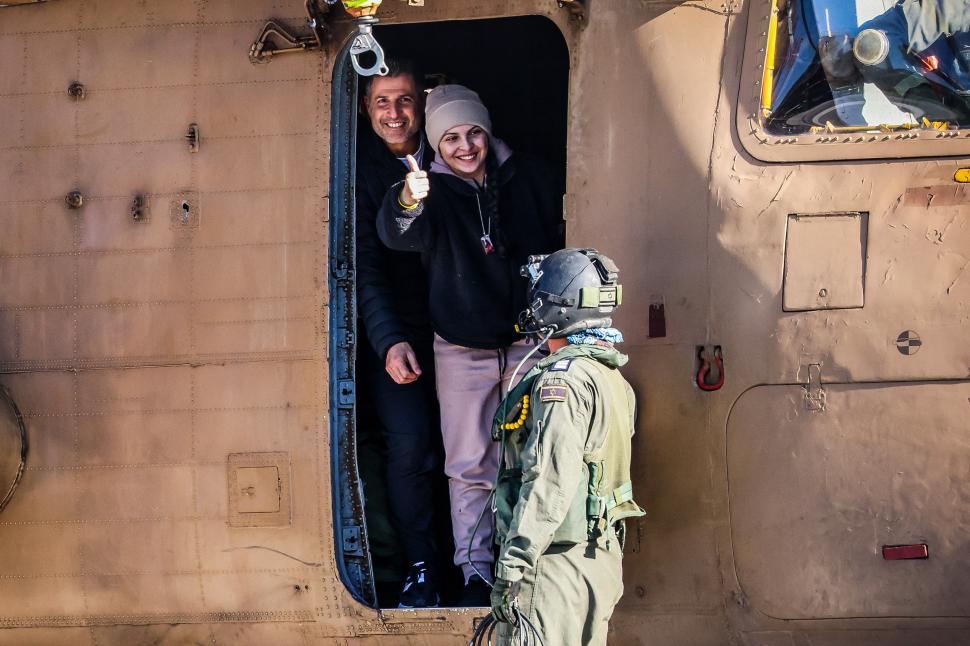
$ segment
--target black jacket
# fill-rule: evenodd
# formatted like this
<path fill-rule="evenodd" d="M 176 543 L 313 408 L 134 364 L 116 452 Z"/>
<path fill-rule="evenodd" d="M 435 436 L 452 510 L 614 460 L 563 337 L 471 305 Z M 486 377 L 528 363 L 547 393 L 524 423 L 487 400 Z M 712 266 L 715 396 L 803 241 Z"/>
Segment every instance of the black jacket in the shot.
<path fill-rule="evenodd" d="M 521 337 L 513 330 L 519 313 L 525 307 L 527 280 L 518 274 L 529 255 L 550 253 L 563 247 L 562 197 L 547 169 L 539 160 L 514 153 L 495 171 L 499 184 L 498 214 L 506 254 L 485 254 L 481 243 L 482 225 L 479 209 L 485 210 L 485 194 L 452 174 L 430 173 L 430 193 L 418 209 L 409 212 L 399 205 L 400 184 L 391 187 L 384 199 L 378 218 L 379 234 L 387 246 L 404 251 L 420 251 L 424 256 L 429 278 L 431 320 L 435 332 L 452 344 L 481 349 L 493 349 L 507 346 Z"/>
<path fill-rule="evenodd" d="M 391 185 L 402 180 L 407 171 L 406 167 L 389 151 L 383 141 L 374 134 L 367 123 L 359 131 L 356 182 L 356 241 L 358 314 L 366 331 L 366 335 L 375 352 L 383 361 L 389 348 L 399 342 L 430 343 L 432 335 L 428 310 L 427 279 L 419 254 L 389 249 L 382 244 L 376 231 L 376 217 L 383 198 Z M 427 167 L 433 157 L 430 147 L 425 143 L 423 160 L 418 160 L 422 167 Z"/>

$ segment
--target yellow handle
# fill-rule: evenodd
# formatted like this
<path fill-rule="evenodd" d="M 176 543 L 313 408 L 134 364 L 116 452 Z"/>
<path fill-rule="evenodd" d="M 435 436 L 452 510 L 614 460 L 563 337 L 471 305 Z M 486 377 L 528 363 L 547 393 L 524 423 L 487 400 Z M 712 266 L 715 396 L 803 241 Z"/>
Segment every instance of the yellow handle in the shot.
<path fill-rule="evenodd" d="M 382 0 L 341 0 L 346 11 L 355 18 L 367 16 L 371 16 L 377 13 L 378 9 L 381 4 Z"/>
<path fill-rule="evenodd" d="M 768 31 L 768 37 L 762 82 L 761 110 L 762 118 L 768 118 L 771 114 L 774 76 L 776 61 L 778 22 L 778 0 L 772 0 Z"/>

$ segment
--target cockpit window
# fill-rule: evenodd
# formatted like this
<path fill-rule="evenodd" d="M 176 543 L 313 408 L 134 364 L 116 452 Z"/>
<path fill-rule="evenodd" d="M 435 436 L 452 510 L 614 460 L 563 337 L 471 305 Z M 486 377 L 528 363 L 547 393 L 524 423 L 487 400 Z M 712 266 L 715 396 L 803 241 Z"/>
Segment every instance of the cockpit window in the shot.
<path fill-rule="evenodd" d="M 783 136 L 800 134 L 886 132 L 917 129 L 954 130 L 970 127 L 970 2 L 961 0 L 773 0 L 762 84 L 760 119 L 762 127 L 770 134 Z"/>

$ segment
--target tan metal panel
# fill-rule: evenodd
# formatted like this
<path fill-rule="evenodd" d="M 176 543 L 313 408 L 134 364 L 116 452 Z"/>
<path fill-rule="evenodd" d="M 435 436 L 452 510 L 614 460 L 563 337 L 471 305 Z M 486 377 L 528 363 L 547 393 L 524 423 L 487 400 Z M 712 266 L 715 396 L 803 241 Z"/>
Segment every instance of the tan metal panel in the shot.
<path fill-rule="evenodd" d="M 85 573 L 95 573 L 101 576 L 124 576 L 132 574 L 158 574 L 169 576 L 179 573 L 194 572 L 198 565 L 197 541 L 195 522 L 191 520 L 172 520 L 163 524 L 157 522 L 147 526 L 143 523 L 127 524 L 117 522 L 110 533 L 95 525 L 81 525 L 78 534 L 84 556 L 83 564 Z"/>
<path fill-rule="evenodd" d="M 19 92 L 56 94 L 63 96 L 68 100 L 67 89 L 71 82 L 78 81 L 87 84 L 87 80 L 79 78 L 78 51 L 78 36 L 76 32 L 69 30 L 47 33 L 32 33 L 20 40 L 24 45 L 22 73 Z M 43 13 L 46 7 L 24 9 L 25 14 L 36 12 Z M 31 31 L 31 26 L 25 26 L 25 31 Z M 11 14 L 4 14 L 4 22 Z"/>
<path fill-rule="evenodd" d="M 103 89 L 95 85 L 88 90 L 86 98 L 72 106 L 77 112 L 77 140 L 80 144 L 139 142 L 163 140 L 181 142 L 189 124 L 195 120 L 193 108 L 194 88 L 181 86 L 169 87 L 149 87 L 137 89 Z M 72 103 L 65 93 L 61 103 Z M 188 151 L 185 144 L 183 150 Z"/>
<path fill-rule="evenodd" d="M 49 525 L 8 525 L 3 528 L 5 539 L 9 541 L 9 548 L 0 552 L 0 567 L 7 577 L 40 580 L 46 578 L 52 581 L 55 576 L 66 577 L 79 574 L 81 565 L 78 559 L 81 542 L 79 533 L 72 530 L 58 531 Z M 44 558 L 38 558 L 34 545 L 44 543 L 47 548 Z"/>
<path fill-rule="evenodd" d="M 8 628 L 0 631 L 0 643 L 4 646 L 46 646 L 53 643 L 67 643 L 77 646 L 94 646 L 95 642 L 90 628 L 82 628 L 32 629 L 14 629 Z"/>
<path fill-rule="evenodd" d="M 568 245 L 593 245 L 610 254 L 621 268 L 627 298 L 617 317 L 631 361 L 624 370 L 638 392 L 639 411 L 633 477 L 637 498 L 647 509 L 638 556 L 628 555 L 624 563 L 625 594 L 612 622 L 617 629 L 610 637 L 618 644 L 635 643 L 648 633 L 659 643 L 723 644 L 725 639 L 712 621 L 678 621 L 683 613 L 702 616 L 722 612 L 717 551 L 714 439 L 705 433 L 709 405 L 704 395 L 690 387 L 695 344 L 706 341 L 708 214 L 707 191 L 713 107 L 717 99 L 719 54 L 701 46 L 684 55 L 684 43 L 720 42 L 723 38 L 723 18 L 704 10 L 647 10 L 635 3 L 611 2 L 590 6 L 595 15 L 583 31 L 571 62 L 567 228 Z M 666 295 L 667 338 L 647 339 L 648 304 L 650 294 Z M 677 64 L 654 64 L 675 51 Z"/>
<path fill-rule="evenodd" d="M 0 258 L 0 274 L 4 279 L 4 288 L 0 293 L 0 305 L 6 306 L 13 305 L 57 305 L 72 301 L 74 265 L 72 258 L 68 256 L 52 256 L 37 255 Z"/>
<path fill-rule="evenodd" d="M 173 23 L 190 23 L 195 21 L 199 14 L 199 3 L 194 0 L 164 0 L 164 2 L 147 2 L 133 7 L 126 3 L 113 0 L 84 0 L 81 21 L 82 27 L 104 29 L 114 27 L 127 27 L 165 25 Z"/>
<path fill-rule="evenodd" d="M 0 95 L 18 94 L 27 91 L 24 87 L 24 75 L 26 71 L 25 59 L 26 55 L 26 38 L 21 35 L 0 35 L 0 60 L 5 61 L 5 69 L 20 70 L 20 74 L 14 73 L 0 74 Z M 3 22 L 0 20 L 0 30 L 3 30 Z"/>
<path fill-rule="evenodd" d="M 789 215 L 786 238 L 783 306 L 786 311 L 864 307 L 865 247 L 868 217 L 863 214 L 825 214 L 819 215 Z"/>
<path fill-rule="evenodd" d="M 194 396 L 196 404 L 200 409 L 266 408 L 284 409 L 293 404 L 310 405 L 317 391 L 319 376 L 315 373 L 318 367 L 312 362 L 252 362 L 235 366 L 230 371 L 221 366 L 203 366 L 194 371 Z"/>
<path fill-rule="evenodd" d="M 155 622 L 172 613 L 198 613 L 203 606 L 203 592 L 200 588 L 199 577 L 194 574 L 157 575 L 151 574 L 127 574 L 123 575 L 98 575 L 86 577 L 84 583 L 86 612 L 94 616 L 118 615 L 123 622 L 144 622 L 155 616 Z"/>
<path fill-rule="evenodd" d="M 17 121 L 20 125 L 20 136 L 16 146 L 57 146 L 67 155 L 71 154 L 71 150 L 64 150 L 65 143 L 73 140 L 75 128 L 75 114 L 83 102 L 78 103 L 68 95 L 66 83 L 62 92 L 42 94 L 26 94 L 19 98 L 22 111 Z"/>
<path fill-rule="evenodd" d="M 294 456 L 307 456 L 315 449 L 315 438 L 311 432 L 315 421 L 313 409 L 292 405 L 279 408 L 270 408 L 231 410 L 201 410 L 194 415 L 199 429 L 232 428 L 232 435 L 207 432 L 200 433 L 195 442 L 197 450 L 202 455 L 227 455 L 233 452 L 253 452 L 290 450 Z M 299 428 L 304 432 L 298 437 L 292 437 L 289 429 Z"/>
<path fill-rule="evenodd" d="M 226 191 L 231 190 L 273 190 L 285 188 L 295 189 L 308 188 L 316 181 L 313 164 L 307 163 L 314 158 L 317 142 L 309 137 L 295 135 L 289 136 L 230 139 L 222 139 L 206 142 L 204 151 L 200 153 L 198 186 L 202 190 Z"/>
<path fill-rule="evenodd" d="M 189 465 L 166 465 L 162 466 L 142 465 L 121 465 L 116 469 L 93 469 L 85 470 L 74 486 L 78 491 L 79 517 L 92 520 L 129 520 L 134 519 L 183 517 L 192 513 L 194 495 L 193 467 Z"/>
<path fill-rule="evenodd" d="M 152 250 L 112 253 L 98 253 L 81 256 L 77 259 L 78 285 L 78 299 L 87 304 L 130 302 L 178 301 L 188 297 L 192 267 L 189 261 L 190 253 L 187 249 Z"/>
<path fill-rule="evenodd" d="M 326 244 L 325 224 L 321 218 L 327 213 L 329 203 L 311 190 L 299 191 L 233 192 L 221 193 L 205 202 L 205 222 L 193 236 L 196 246 L 280 243 L 313 241 L 322 256 L 325 252 Z"/>
<path fill-rule="evenodd" d="M 191 166 L 188 159 L 189 154 L 185 142 L 123 143 L 117 147 L 107 146 L 85 146 L 79 158 L 78 175 L 85 191 L 95 196 L 106 197 L 132 196 L 136 193 L 162 194 L 183 190 L 191 185 Z"/>
<path fill-rule="evenodd" d="M 30 617 L 44 617 L 49 621 L 65 615 L 82 615 L 86 610 L 86 599 L 82 583 L 83 579 L 79 577 L 42 577 L 17 580 L 17 593 L 5 601 L 5 618 Z M 32 557 L 32 563 L 39 563 L 35 553 Z M 53 531 L 73 531 L 69 528 Z"/>
<path fill-rule="evenodd" d="M 216 354 L 227 354 L 281 352 L 309 352 L 313 350 L 319 323 L 316 310 L 309 298 L 300 300 L 271 298 L 266 300 L 223 301 L 199 304 L 194 310 L 196 321 L 193 328 L 193 334 L 197 344 Z"/>
<path fill-rule="evenodd" d="M 40 468 L 62 466 L 72 464 L 75 458 L 75 448 L 72 443 L 63 442 L 61 439 L 65 434 L 69 436 L 73 434 L 72 421 L 69 417 L 45 417 L 28 415 L 26 419 L 29 441 L 29 468 Z"/>
<path fill-rule="evenodd" d="M 57 201 L 63 204 L 65 195 L 76 188 L 74 156 L 71 151 L 50 148 L 40 149 L 0 149 L 0 167 L 11 170 L 12 179 L 0 201 L 3 207 L 19 206 L 19 202 Z"/>
<path fill-rule="evenodd" d="M 73 250 L 76 214 L 67 210 L 62 201 L 43 203 L 0 204 L 0 225 L 4 234 L 0 238 L 0 256 L 25 255 L 49 253 L 68 252 Z"/>
<path fill-rule="evenodd" d="M 303 91 L 300 81 L 278 81 L 273 83 L 208 85 L 199 88 L 197 114 L 199 122 L 206 124 L 205 137 L 242 137 L 259 135 L 304 133 L 307 138 L 315 139 L 317 135 L 315 131 L 319 97 L 317 93 Z M 272 61 L 275 65 L 282 59 Z"/>
<path fill-rule="evenodd" d="M 46 32 L 68 30 L 76 28 L 81 11 L 81 3 L 77 2 L 56 0 L 49 2 L 6 8 L 3 13 L 3 19 L 0 23 L 0 33 L 35 32 Z"/>
<path fill-rule="evenodd" d="M 72 463 L 69 458 L 74 457 L 79 464 L 87 465 L 150 464 L 172 464 L 190 460 L 193 452 L 192 437 L 189 433 L 172 434 L 172 427 L 191 428 L 192 414 L 189 410 L 157 411 L 136 410 L 129 412 L 103 412 L 85 415 L 77 420 L 77 437 L 76 456 L 64 456 L 52 464 L 64 465 Z M 39 429 L 35 435 L 44 433 Z"/>
<path fill-rule="evenodd" d="M 149 88 L 161 86 L 174 86 L 192 83 L 195 64 L 195 27 L 190 24 L 139 28 L 78 31 L 78 52 L 72 58 L 83 72 L 83 78 L 78 79 L 91 89 L 92 94 L 100 88 Z"/>
<path fill-rule="evenodd" d="M 63 522 L 82 520 L 77 508 L 78 500 L 78 493 L 75 487 L 76 481 L 75 474 L 65 471 L 33 470 L 29 465 L 15 494 L 4 510 L 2 524 L 42 523 L 49 522 L 52 527 L 67 531 L 70 525 Z M 43 543 L 33 546 L 35 549 Z M 35 553 L 34 558 L 41 558 Z"/>
<path fill-rule="evenodd" d="M 0 96 L 0 122 L 4 123 L 5 127 L 0 130 L 0 147 L 5 148 L 18 146 L 22 140 L 21 132 L 22 122 L 21 118 L 23 113 L 22 105 L 24 100 L 22 96 Z"/>
<path fill-rule="evenodd" d="M 195 294 L 201 298 L 247 298 L 302 297 L 308 295 L 314 274 L 316 251 L 311 243 L 281 245 L 248 246 L 244 256 L 238 248 L 210 248 L 194 254 L 198 279 L 195 286 Z"/>
<path fill-rule="evenodd" d="M 199 556 L 209 571 L 240 572 L 255 570 L 267 572 L 278 571 L 295 575 L 314 576 L 313 571 L 319 568 L 324 554 L 322 550 L 309 548 L 302 537 L 297 533 L 262 527 L 229 527 L 224 519 L 214 520 L 203 520 L 198 523 L 199 535 Z M 293 522 L 303 522 L 300 518 L 294 517 Z"/>
<path fill-rule="evenodd" d="M 73 352 L 73 336 L 70 332 L 74 327 L 74 315 L 72 311 L 55 306 L 50 308 L 34 308 L 0 312 L 0 321 L 3 321 L 4 329 L 13 333 L 3 335 L 0 346 L 5 349 L 3 364 L 23 368 L 24 363 L 52 360 L 69 360 Z"/>
<path fill-rule="evenodd" d="M 86 207 L 78 233 L 77 247 L 84 251 L 104 251 L 131 252 L 154 249 L 169 249 L 185 245 L 183 231 L 172 225 L 170 213 L 171 203 L 177 197 L 172 194 L 149 195 L 140 189 L 129 189 L 131 194 L 108 198 L 93 198 Z M 135 195 L 143 195 L 148 199 L 144 217 L 137 221 L 132 218 L 132 206 Z"/>
<path fill-rule="evenodd" d="M 191 354 L 190 306 L 184 303 L 170 304 L 149 303 L 112 306 L 83 307 L 76 315 L 78 330 L 92 329 L 92 332 L 79 333 L 76 343 L 76 357 L 78 362 L 88 367 L 124 366 L 140 362 L 153 363 L 183 360 Z M 130 338 L 134 335 L 151 335 L 151 339 L 139 343 Z"/>
<path fill-rule="evenodd" d="M 309 593 L 304 587 L 311 580 L 310 575 L 293 572 L 271 572 L 209 573 L 204 580 L 204 588 L 208 598 L 215 592 L 220 611 L 249 613 L 253 608 L 260 608 L 265 614 L 265 620 L 290 621 L 298 620 L 307 621 L 314 617 L 315 594 Z"/>
<path fill-rule="evenodd" d="M 731 518 L 738 577 L 751 605 L 767 615 L 780 618 L 967 616 L 970 561 L 963 549 L 970 490 L 959 484 L 966 471 L 966 411 L 970 386 L 965 382 L 930 384 L 824 385 L 825 409 L 813 412 L 806 409 L 804 388 L 793 386 L 763 386 L 747 391 L 733 408 L 728 423 L 728 471 L 731 494 Z M 918 561 L 884 561 L 881 554 L 882 545 L 928 543 L 931 559 Z"/>

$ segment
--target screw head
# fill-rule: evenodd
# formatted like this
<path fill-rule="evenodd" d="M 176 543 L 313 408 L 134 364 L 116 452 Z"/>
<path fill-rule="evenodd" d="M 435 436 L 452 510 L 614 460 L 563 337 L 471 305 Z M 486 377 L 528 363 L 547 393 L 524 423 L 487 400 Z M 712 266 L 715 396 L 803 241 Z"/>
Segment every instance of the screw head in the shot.
<path fill-rule="evenodd" d="M 85 98 L 86 92 L 84 85 L 79 82 L 75 81 L 69 85 L 68 90 L 68 95 L 77 100 L 81 100 Z"/>
<path fill-rule="evenodd" d="M 67 206 L 71 209 L 80 209 L 83 205 L 83 195 L 78 191 L 72 191 L 66 195 L 65 199 Z"/>

